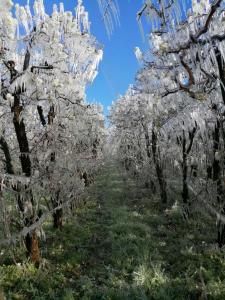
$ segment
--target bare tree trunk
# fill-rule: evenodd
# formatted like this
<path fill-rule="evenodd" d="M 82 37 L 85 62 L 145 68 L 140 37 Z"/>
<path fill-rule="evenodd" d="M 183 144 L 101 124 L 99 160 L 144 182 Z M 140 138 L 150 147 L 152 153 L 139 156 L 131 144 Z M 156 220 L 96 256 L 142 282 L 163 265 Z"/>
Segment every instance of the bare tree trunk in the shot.
<path fill-rule="evenodd" d="M 154 127 L 153 125 L 152 132 L 152 145 L 153 159 L 155 166 L 157 176 L 159 184 L 160 190 L 160 194 L 162 203 L 165 204 L 167 203 L 167 186 L 166 181 L 164 177 L 163 168 L 161 163 L 160 160 L 159 154 L 157 150 L 157 134 L 155 131 Z"/>
<path fill-rule="evenodd" d="M 37 236 L 35 232 L 31 232 L 31 233 L 26 235 L 25 242 L 27 253 L 33 263 L 38 267 L 40 260 L 40 255 L 39 244 Z M 5 158 L 5 168 L 7 173 L 14 175 L 14 171 L 11 158 L 9 147 L 3 136 L 0 140 L 0 145 L 3 151 Z M 26 140 L 26 135 L 24 123 L 18 125 L 15 119 L 14 122 L 17 132 L 17 138 L 19 138 L 21 147 L 26 152 L 28 144 Z M 31 164 L 29 158 L 25 156 L 23 151 L 24 156 L 20 156 L 22 168 L 26 175 L 30 174 L 30 170 Z M 18 184 L 17 187 L 13 187 L 13 189 L 17 194 L 16 198 L 17 200 L 18 206 L 23 215 L 25 210 L 24 204 L 20 196 L 20 187 Z M 24 222 L 25 226 L 30 226 L 34 223 L 32 219 L 24 217 Z M 21 135 L 25 140 L 23 143 L 21 140 Z M 32 193 L 30 193 L 30 197 L 32 200 Z M 29 159 L 27 164 L 26 159 Z M 9 234 L 9 229 L 7 231 Z"/>
<path fill-rule="evenodd" d="M 142 126 L 144 130 L 145 139 L 146 149 L 146 153 L 149 160 L 149 165 L 151 162 L 151 156 L 152 158 L 151 151 L 151 143 L 149 134 L 148 129 L 146 125 L 147 124 L 142 123 Z M 148 181 L 146 182 L 146 186 L 150 185 L 152 193 L 155 194 L 156 192 L 156 187 L 154 182 L 150 177 L 150 181 L 148 185 Z"/>
<path fill-rule="evenodd" d="M 183 202 L 185 205 L 189 205 L 189 192 L 187 179 L 188 173 L 188 167 L 187 160 L 193 145 L 194 138 L 197 130 L 197 124 L 196 124 L 192 131 L 189 131 L 189 145 L 187 145 L 187 141 L 185 136 L 185 132 L 183 129 L 182 146 L 182 175 L 183 183 L 182 198 Z"/>
<path fill-rule="evenodd" d="M 40 263 L 41 255 L 40 256 L 39 240 L 35 231 L 34 231 L 29 234 L 26 235 L 25 239 L 25 243 L 27 251 L 27 253 L 29 257 L 30 258 L 32 263 L 34 263 L 36 267 L 38 267 Z"/>
<path fill-rule="evenodd" d="M 189 193 L 187 181 L 187 177 L 188 169 L 187 160 L 186 143 L 185 133 L 183 129 L 182 146 L 182 176 L 183 182 L 182 199 L 184 204 L 187 205 L 189 201 Z"/>
<path fill-rule="evenodd" d="M 222 183 L 221 170 L 220 161 L 216 158 L 215 153 L 219 150 L 220 136 L 220 130 L 224 131 L 223 130 L 223 123 L 222 125 L 218 119 L 215 127 L 214 134 L 214 144 L 213 148 L 214 152 L 214 159 L 212 167 L 213 179 L 216 182 L 217 186 L 217 201 L 220 207 L 221 207 L 221 202 L 225 199 L 222 199 L 224 193 Z M 218 65 L 220 83 L 222 98 L 224 104 L 225 106 L 225 73 L 224 60 L 219 49 L 215 47 L 215 52 Z M 225 224 L 223 224 L 219 219 L 217 226 L 218 235 L 217 240 L 219 247 L 222 247 L 225 243 Z M 225 215 L 225 208 L 224 206 L 221 210 L 221 214 Z M 225 165 L 225 157 L 223 157 L 223 162 Z"/>
<path fill-rule="evenodd" d="M 220 50 L 217 48 L 215 48 L 216 59 L 217 61 L 219 72 L 220 85 L 222 97 L 222 99 L 225 106 L 225 75 L 224 60 L 222 55 L 221 54 Z"/>
<path fill-rule="evenodd" d="M 54 229 L 58 229 L 62 230 L 63 224 L 63 212 L 62 208 L 58 209 L 53 213 L 53 225 Z"/>
<path fill-rule="evenodd" d="M 222 196 L 223 198 L 223 191 L 221 174 L 221 170 L 220 161 L 217 156 L 217 152 L 219 151 L 220 137 L 220 131 L 221 125 L 218 119 L 217 122 L 215 126 L 213 137 L 213 146 L 214 158 L 212 167 L 213 173 L 213 181 L 216 182 L 217 190 L 217 202 L 220 208 L 220 213 L 224 215 L 225 215 L 225 207 L 221 207 L 223 201 Z M 218 220 L 217 227 L 217 240 L 219 247 L 222 247 L 225 243 L 225 226 L 221 220 Z"/>
<path fill-rule="evenodd" d="M 6 200 L 3 197 L 3 190 L 4 182 L 2 178 L 0 176 L 0 206 L 1 214 L 2 218 L 3 226 L 4 235 L 7 239 L 10 238 L 10 230 L 8 220 L 8 215 L 4 200 Z"/>
<path fill-rule="evenodd" d="M 20 152 L 20 160 L 23 173 L 28 177 L 30 177 L 32 172 L 32 167 L 30 158 L 29 153 L 30 153 L 29 146 L 25 125 L 23 120 L 24 119 L 20 120 L 20 115 L 22 111 L 22 108 L 20 104 L 20 95 L 20 91 L 14 95 L 14 105 L 13 109 L 14 115 L 13 122 L 19 146 Z M 36 234 L 35 229 L 26 235 L 25 239 L 25 243 L 28 255 L 33 263 L 38 266 L 40 262 L 40 252 L 38 238 Z M 32 192 L 27 186 L 27 196 L 30 207 L 29 211 L 32 213 L 32 216 L 26 217 L 25 211 L 25 207 L 23 202 L 20 198 L 19 194 L 17 198 L 19 207 L 24 216 L 24 220 L 25 226 L 30 226 L 34 224 L 36 220 L 35 215 L 33 204 L 33 197 Z"/>
<path fill-rule="evenodd" d="M 14 97 L 14 104 L 12 108 L 13 115 L 13 122 L 18 143 L 20 151 L 20 157 L 19 155 L 22 170 L 26 177 L 30 177 L 32 172 L 31 161 L 29 155 L 29 145 L 26 132 L 25 124 L 23 119 L 21 119 L 21 113 L 23 109 L 21 104 L 20 99 L 21 94 L 25 91 L 24 85 L 16 87 L 13 95 Z M 25 204 L 23 200 L 21 200 L 20 193 L 20 187 L 12 187 L 17 193 L 16 197 L 18 204 L 19 208 L 24 217 L 24 225 L 29 226 L 35 223 L 36 220 L 35 215 L 35 211 L 33 207 L 33 197 L 32 192 L 26 185 L 27 193 L 27 198 L 28 202 L 31 207 L 30 211 L 34 215 L 27 217 L 25 211 Z M 29 257 L 30 257 L 32 262 L 36 265 L 38 265 L 40 261 L 40 253 L 38 239 L 35 230 L 26 235 L 25 239 L 25 243 Z M 5 140 L 1 137 L 0 143 L 4 153 L 6 161 L 6 171 L 10 174 L 14 174 L 9 148 Z M 9 71 L 10 72 L 11 82 L 13 82 L 18 74 L 18 72 L 15 67 L 15 61 L 9 61 L 5 64 Z M 26 71 L 29 66 L 30 60 L 30 55 L 29 50 L 27 50 L 24 62 L 23 71 Z M 3 94 L 4 99 L 7 94 Z"/>
<path fill-rule="evenodd" d="M 58 189 L 55 194 L 52 198 L 52 204 L 54 209 L 55 209 L 52 215 L 53 219 L 53 228 L 62 230 L 63 226 L 63 209 L 62 207 L 58 208 L 56 208 L 62 204 L 59 198 L 60 196 L 60 189 Z M 55 117 L 55 110 L 54 105 L 52 105 L 49 110 L 48 115 L 48 125 L 52 125 Z M 55 163 L 56 161 L 56 154 L 54 151 L 51 153 L 51 157 L 50 159 L 52 163 Z M 43 126 L 45 126 L 45 122 L 43 123 L 42 121 Z M 41 111 L 40 109 L 39 107 L 39 111 Z M 48 168 L 47 171 L 48 173 Z"/>
<path fill-rule="evenodd" d="M 56 229 L 62 230 L 63 226 L 63 208 L 61 207 L 62 203 L 60 200 L 60 189 L 58 189 L 55 195 L 55 198 L 52 198 L 52 203 L 54 210 L 53 215 L 52 213 L 53 219 L 53 228 Z"/>

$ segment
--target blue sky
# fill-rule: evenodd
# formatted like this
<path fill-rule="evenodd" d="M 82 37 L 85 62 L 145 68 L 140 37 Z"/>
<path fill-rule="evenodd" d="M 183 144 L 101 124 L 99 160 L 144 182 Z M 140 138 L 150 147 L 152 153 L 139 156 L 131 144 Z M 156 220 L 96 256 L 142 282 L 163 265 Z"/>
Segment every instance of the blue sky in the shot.
<path fill-rule="evenodd" d="M 136 14 L 141 5 L 142 1 L 138 0 L 131 4 L 128 0 L 118 0 L 120 8 L 120 26 L 116 27 L 110 39 L 107 35 L 101 17 L 100 13 L 96 4 L 97 0 L 84 0 L 84 3 L 89 12 L 92 25 L 92 32 L 104 46 L 104 58 L 99 69 L 99 74 L 92 86 L 88 88 L 87 92 L 88 100 L 95 99 L 103 104 L 105 108 L 105 114 L 107 114 L 107 107 L 117 98 L 119 94 L 124 94 L 128 87 L 134 80 L 136 72 L 140 67 L 134 54 L 134 48 L 138 46 L 143 49 L 147 49 L 147 40 L 144 41 L 139 29 L 136 19 Z"/>
<path fill-rule="evenodd" d="M 145 50 L 147 46 L 147 40 L 144 41 L 141 35 L 136 19 L 136 13 L 141 6 L 142 2 L 141 0 L 132 1 L 132 5 L 129 0 L 118 0 L 120 8 L 120 26 L 115 29 L 112 36 L 108 38 L 97 4 L 97 0 L 82 0 L 89 13 L 89 17 L 91 22 L 91 31 L 96 37 L 100 43 L 104 45 L 104 57 L 99 69 L 99 74 L 92 85 L 87 88 L 87 100 L 90 102 L 101 102 L 104 106 L 104 112 L 107 116 L 107 107 L 116 99 L 119 94 L 124 94 L 127 89 L 129 84 L 133 82 L 136 73 L 139 67 L 138 63 L 134 54 L 134 47 L 137 46 Z M 51 12 L 53 3 L 58 3 L 63 2 L 66 10 L 73 10 L 78 0 L 44 0 L 47 12 Z M 13 0 L 14 3 L 18 3 L 22 5 L 26 4 L 28 0 Z M 30 1 L 32 5 L 34 1 Z"/>

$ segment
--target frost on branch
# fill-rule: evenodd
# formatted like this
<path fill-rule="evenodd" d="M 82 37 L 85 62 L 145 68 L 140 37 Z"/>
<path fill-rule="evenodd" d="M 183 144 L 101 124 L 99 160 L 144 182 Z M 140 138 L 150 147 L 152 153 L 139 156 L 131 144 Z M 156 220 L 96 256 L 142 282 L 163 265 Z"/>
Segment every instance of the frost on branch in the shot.
<path fill-rule="evenodd" d="M 103 20 L 105 24 L 108 36 L 109 36 L 112 34 L 114 27 L 114 23 L 117 24 L 119 24 L 119 8 L 117 2 L 117 0 L 98 0 L 98 3 Z"/>
<path fill-rule="evenodd" d="M 187 13 L 187 9 L 182 12 L 185 1 L 146 1 L 138 13 L 139 21 L 144 14 L 151 21 L 149 40 L 150 46 L 147 52 L 142 55 L 137 47 L 135 51 L 137 58 L 142 60 L 142 66 L 136 76 L 135 84 L 127 89 L 127 93 L 119 98 L 110 108 L 111 136 L 109 149 L 114 148 L 114 154 L 127 176 L 133 176 L 142 187 L 143 183 L 150 189 L 150 194 L 160 198 L 163 205 L 170 203 L 179 196 L 179 204 L 182 210 L 184 218 L 188 219 L 194 211 L 200 208 L 199 212 L 207 213 L 217 220 L 216 238 L 220 248 L 225 244 L 224 204 L 224 157 L 225 153 L 224 140 L 225 98 L 225 78 L 224 67 L 225 63 L 224 46 L 225 37 L 223 29 L 225 24 L 224 13 L 224 1 L 220 0 L 210 1 L 192 1 L 192 7 Z"/>
<path fill-rule="evenodd" d="M 69 215 L 74 204 L 82 195 L 85 187 L 91 182 L 92 175 L 101 163 L 102 155 L 102 145 L 105 133 L 102 113 L 102 109 L 95 105 L 90 105 L 85 102 L 85 92 L 87 85 L 92 83 L 98 72 L 98 67 L 103 55 L 102 47 L 90 33 L 90 26 L 88 15 L 80 0 L 74 12 L 66 11 L 62 4 L 53 6 L 53 11 L 51 15 L 47 14 L 43 0 L 36 0 L 33 7 L 16 5 L 15 18 L 10 10 L 12 5 L 10 1 L 0 5 L 0 42 L 2 46 L 0 54 L 1 99 L 0 112 L 1 119 L 0 144 L 0 176 L 5 179 L 2 187 L 2 198 L 8 212 L 8 194 L 13 207 L 9 214 L 9 218 L 16 218 L 21 226 L 22 233 L 15 232 L 16 239 L 25 235 L 27 249 L 32 260 L 39 260 L 39 250 L 35 249 L 38 257 L 33 257 L 30 249 L 37 244 L 38 233 L 37 229 L 52 213 L 55 227 L 62 227 L 63 215 Z M 9 230 L 14 231 L 13 227 L 9 225 Z M 44 218 L 43 211 L 47 212 Z"/>
<path fill-rule="evenodd" d="M 143 60 L 143 54 L 140 49 L 139 47 L 135 47 L 134 52 L 137 59 L 140 64 Z"/>

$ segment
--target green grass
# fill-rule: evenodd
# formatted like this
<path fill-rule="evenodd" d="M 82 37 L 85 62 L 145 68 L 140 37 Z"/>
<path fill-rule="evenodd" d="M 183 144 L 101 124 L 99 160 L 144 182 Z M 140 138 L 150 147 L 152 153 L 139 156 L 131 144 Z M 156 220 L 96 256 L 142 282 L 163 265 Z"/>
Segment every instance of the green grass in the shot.
<path fill-rule="evenodd" d="M 148 191 L 137 189 L 132 181 L 124 182 L 115 166 L 105 167 L 97 177 L 95 183 L 89 190 L 87 204 L 77 210 L 74 218 L 66 223 L 62 232 L 54 232 L 48 225 L 46 229 L 48 238 L 42 249 L 43 262 L 41 267 L 37 271 L 30 263 L 13 265 L 9 257 L 4 257 L 0 260 L 6 264 L 0 267 L 0 300 L 2 288 L 8 299 L 31 299 L 37 300 L 46 299 L 51 300 L 59 299 L 70 300 L 74 299 L 113 300 L 145 300 L 190 300 L 211 299 L 220 300 L 225 299 L 225 265 L 224 252 L 218 250 L 214 245 L 215 225 L 212 220 L 195 216 L 188 222 L 184 222 L 179 206 L 175 205 L 162 213 L 157 200 L 152 198 Z M 15 260 L 20 261 L 22 250 L 18 248 L 15 255 Z"/>

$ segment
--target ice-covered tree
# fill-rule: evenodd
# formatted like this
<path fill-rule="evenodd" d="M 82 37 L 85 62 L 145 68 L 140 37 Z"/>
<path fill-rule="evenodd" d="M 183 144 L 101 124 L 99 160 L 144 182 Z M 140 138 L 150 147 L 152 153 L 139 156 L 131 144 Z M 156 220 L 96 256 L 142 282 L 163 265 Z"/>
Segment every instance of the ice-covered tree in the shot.
<path fill-rule="evenodd" d="M 45 219 L 46 214 L 42 215 L 41 208 L 46 201 L 49 211 L 54 215 L 54 225 L 59 228 L 62 224 L 62 209 L 70 206 L 71 202 L 79 195 L 84 186 L 78 171 L 79 160 L 77 142 L 82 141 L 81 149 L 86 153 L 84 144 L 91 146 L 95 154 L 88 158 L 84 157 L 84 170 L 91 159 L 94 166 L 101 147 L 101 140 L 104 131 L 100 127 L 101 111 L 96 112 L 95 108 L 85 103 L 85 87 L 96 78 L 98 65 L 102 57 L 102 49 L 90 32 L 90 25 L 87 13 L 82 5 L 82 1 L 78 1 L 74 16 L 71 11 L 64 11 L 63 4 L 53 6 L 53 11 L 51 15 L 47 14 L 42 0 L 35 0 L 32 14 L 29 6 L 15 6 L 15 18 L 11 11 L 13 3 L 7 0 L 0 4 L 0 54 L 1 100 L 0 110 L 1 116 L 1 134 L 0 141 L 2 162 L 1 163 L 1 195 L 5 202 L 13 201 L 13 209 L 16 205 L 15 213 L 20 216 L 20 225 L 23 229 L 22 234 L 25 239 L 27 251 L 33 262 L 38 263 L 40 256 L 38 241 L 37 230 Z"/>
<path fill-rule="evenodd" d="M 122 153 L 124 163 L 129 158 L 129 168 L 135 170 L 140 169 L 139 174 L 148 174 L 149 178 L 157 178 L 157 185 L 161 194 L 161 198 L 164 203 L 174 190 L 180 191 L 184 214 L 187 218 L 194 200 L 198 199 L 201 206 L 211 213 L 216 214 L 218 226 L 218 242 L 221 247 L 224 243 L 225 231 L 222 222 L 224 211 L 224 133 L 224 56 L 223 52 L 224 36 L 222 28 L 224 24 L 224 2 L 219 0 L 211 2 L 205 1 L 193 1 L 191 9 L 185 8 L 184 2 L 166 1 L 147 1 L 138 13 L 139 22 L 144 14 L 151 22 L 151 32 L 149 36 L 150 48 L 145 54 L 139 48 L 135 49 L 136 57 L 143 65 L 136 77 L 136 81 L 133 89 L 115 103 L 111 110 L 111 118 L 114 129 L 114 134 L 118 142 L 118 148 Z"/>

